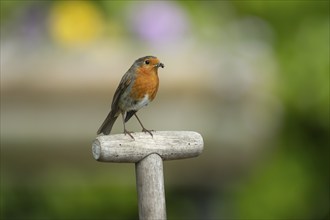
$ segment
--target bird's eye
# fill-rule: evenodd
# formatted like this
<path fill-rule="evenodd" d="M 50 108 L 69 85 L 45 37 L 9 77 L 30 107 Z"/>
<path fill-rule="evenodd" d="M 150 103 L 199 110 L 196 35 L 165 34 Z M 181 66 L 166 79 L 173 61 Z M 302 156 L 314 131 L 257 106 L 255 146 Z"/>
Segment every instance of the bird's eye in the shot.
<path fill-rule="evenodd" d="M 146 65 L 150 64 L 150 61 L 149 60 L 145 60 L 145 64 L 148 64 Z"/>

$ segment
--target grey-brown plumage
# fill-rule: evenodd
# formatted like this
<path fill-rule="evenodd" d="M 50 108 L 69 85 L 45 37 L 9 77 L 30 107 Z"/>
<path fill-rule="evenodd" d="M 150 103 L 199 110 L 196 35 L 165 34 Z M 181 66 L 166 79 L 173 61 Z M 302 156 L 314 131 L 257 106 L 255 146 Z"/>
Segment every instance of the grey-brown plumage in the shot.
<path fill-rule="evenodd" d="M 123 119 L 124 133 L 130 135 L 134 140 L 134 137 L 127 131 L 125 127 L 125 123 L 134 115 L 137 119 L 143 129 L 142 131 L 147 132 L 152 136 L 152 133 L 143 126 L 140 120 L 136 114 L 137 111 L 151 102 L 157 93 L 159 82 L 157 69 L 164 66 L 156 57 L 152 56 L 145 56 L 136 60 L 130 68 L 124 75 L 121 80 L 118 87 L 115 92 L 112 102 L 111 106 L 111 110 L 97 132 L 97 134 L 110 134 L 110 133 L 113 126 L 120 113 Z"/>

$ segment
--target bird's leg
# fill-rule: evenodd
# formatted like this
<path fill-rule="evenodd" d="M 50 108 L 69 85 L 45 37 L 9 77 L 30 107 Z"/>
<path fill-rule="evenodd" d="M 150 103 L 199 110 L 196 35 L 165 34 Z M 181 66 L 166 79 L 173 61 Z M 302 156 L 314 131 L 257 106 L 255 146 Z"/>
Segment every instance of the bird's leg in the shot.
<path fill-rule="evenodd" d="M 140 124 L 142 128 L 142 132 L 147 132 L 153 137 L 152 131 L 154 130 L 147 130 L 142 124 L 140 120 L 136 114 L 134 114 Z"/>
<path fill-rule="evenodd" d="M 125 136 L 127 133 L 134 141 L 135 139 L 132 135 L 131 133 L 133 133 L 126 130 L 126 129 L 124 117 L 124 114 L 122 114 L 123 123 L 124 131 Z"/>

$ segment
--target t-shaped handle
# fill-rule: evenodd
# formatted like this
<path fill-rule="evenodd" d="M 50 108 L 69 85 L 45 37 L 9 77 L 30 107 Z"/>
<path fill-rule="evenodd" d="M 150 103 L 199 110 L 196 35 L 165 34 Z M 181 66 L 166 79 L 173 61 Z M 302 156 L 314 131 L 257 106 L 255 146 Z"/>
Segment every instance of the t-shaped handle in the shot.
<path fill-rule="evenodd" d="M 135 140 L 133 140 L 129 135 L 120 134 L 105 136 L 98 136 L 93 143 L 93 155 L 95 159 L 101 162 L 119 162 L 134 163 L 138 162 L 147 156 L 154 153 L 158 154 L 163 160 L 173 160 L 194 157 L 200 155 L 203 149 L 203 141 L 202 137 L 199 133 L 190 131 L 158 131 L 153 133 L 153 138 L 148 134 L 140 133 L 133 133 Z"/>
<path fill-rule="evenodd" d="M 171 160 L 195 157 L 201 154 L 203 149 L 203 140 L 201 135 L 195 132 L 187 131 L 158 131 L 153 133 L 153 138 L 149 134 L 139 133 L 134 133 L 135 140 L 128 136 L 121 134 L 106 136 L 99 136 L 94 140 L 92 148 L 94 158 L 99 161 L 104 162 L 135 163 L 136 173 L 136 183 L 138 195 L 139 213 L 140 220 L 144 219 L 148 220 L 161 219 L 166 219 L 166 213 L 165 196 L 163 170 L 163 160 Z"/>

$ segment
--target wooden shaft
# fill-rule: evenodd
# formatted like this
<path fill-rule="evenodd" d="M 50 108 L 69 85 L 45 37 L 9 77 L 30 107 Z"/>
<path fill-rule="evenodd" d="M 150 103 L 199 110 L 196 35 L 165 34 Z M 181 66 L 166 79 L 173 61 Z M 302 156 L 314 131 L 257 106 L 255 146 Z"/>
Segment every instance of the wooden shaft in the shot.
<path fill-rule="evenodd" d="M 153 133 L 153 137 L 147 134 L 141 132 L 132 134 L 136 140 L 133 140 L 130 136 L 122 134 L 102 136 L 98 136 L 94 141 L 92 146 L 93 156 L 97 161 L 106 162 L 120 162 L 135 163 L 136 171 L 136 182 L 138 195 L 139 211 L 140 220 L 155 220 L 166 219 L 166 212 L 163 167 L 163 160 L 168 160 L 181 159 L 195 157 L 201 154 L 203 150 L 203 139 L 201 135 L 195 132 L 187 131 L 158 131 Z"/>
<path fill-rule="evenodd" d="M 199 133 L 190 131 L 158 131 L 153 133 L 153 138 L 148 134 L 142 133 L 144 132 L 133 133 L 135 140 L 127 135 L 122 134 L 99 136 L 94 140 L 92 148 L 94 158 L 99 161 L 104 162 L 121 162 L 134 163 L 138 162 L 149 155 L 155 153 L 159 155 L 164 160 L 171 160 L 195 157 L 201 154 L 203 149 L 203 141 L 202 137 Z"/>
<path fill-rule="evenodd" d="M 140 161 L 136 163 L 135 167 L 136 169 L 136 183 L 138 196 L 139 214 L 139 220 L 161 220 L 166 219 L 166 214 L 165 193 L 164 186 L 163 167 L 163 163 L 162 159 L 159 155 L 154 153 L 149 155 Z"/>

